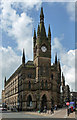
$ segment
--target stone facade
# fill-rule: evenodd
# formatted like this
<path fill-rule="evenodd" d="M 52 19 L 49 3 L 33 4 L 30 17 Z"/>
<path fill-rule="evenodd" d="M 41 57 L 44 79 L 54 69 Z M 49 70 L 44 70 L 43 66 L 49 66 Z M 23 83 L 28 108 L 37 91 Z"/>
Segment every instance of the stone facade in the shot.
<path fill-rule="evenodd" d="M 27 61 L 29 62 L 25 63 L 25 53 L 23 49 L 23 52 L 22 63 L 20 66 L 6 82 L 6 78 L 5 80 L 5 102 L 9 108 L 15 107 L 21 110 L 34 110 L 43 109 L 45 105 L 48 109 L 52 108 L 50 107 L 56 105 L 60 106 L 60 96 L 61 78 L 61 71 L 60 62 L 61 61 L 57 60 L 57 53 L 55 56 L 55 62 L 51 67 L 51 35 L 50 26 L 49 24 L 48 35 L 47 37 L 44 24 L 44 19 L 43 8 L 41 8 L 40 19 L 40 24 L 38 25 L 37 34 L 36 36 L 36 32 L 34 28 L 33 46 L 33 49 L 34 57 L 33 61 Z"/>
<path fill-rule="evenodd" d="M 70 89 L 69 85 L 65 85 L 65 78 L 62 72 L 62 94 L 61 92 L 62 98 L 62 104 L 65 105 L 67 103 L 65 102 L 70 102 Z"/>
<path fill-rule="evenodd" d="M 5 101 L 5 90 L 2 90 L 2 102 L 4 105 Z"/>

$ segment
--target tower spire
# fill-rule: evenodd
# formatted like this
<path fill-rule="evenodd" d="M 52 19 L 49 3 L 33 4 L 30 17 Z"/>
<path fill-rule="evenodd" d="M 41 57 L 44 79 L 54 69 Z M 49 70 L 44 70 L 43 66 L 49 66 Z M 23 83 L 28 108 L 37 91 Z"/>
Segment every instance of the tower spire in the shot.
<path fill-rule="evenodd" d="M 43 11 L 43 7 L 41 7 L 40 19 L 40 23 L 44 23 L 44 16 Z"/>
<path fill-rule="evenodd" d="M 25 64 L 25 53 L 23 48 L 23 53 L 22 60 L 22 64 Z"/>

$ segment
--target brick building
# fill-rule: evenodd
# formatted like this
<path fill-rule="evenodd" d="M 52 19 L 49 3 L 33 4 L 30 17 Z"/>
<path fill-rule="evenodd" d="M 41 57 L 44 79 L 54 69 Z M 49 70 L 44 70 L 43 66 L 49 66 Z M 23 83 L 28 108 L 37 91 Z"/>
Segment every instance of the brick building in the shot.
<path fill-rule="evenodd" d="M 61 71 L 60 62 L 61 61 L 57 60 L 57 53 L 55 56 L 55 61 L 52 66 L 51 63 L 51 33 L 50 26 L 49 24 L 48 35 L 46 35 L 45 27 L 44 23 L 44 19 L 43 8 L 41 8 L 40 19 L 40 24 L 38 25 L 37 34 L 34 28 L 33 46 L 33 50 L 34 56 L 33 61 L 27 61 L 29 62 L 25 63 L 25 53 L 23 49 L 22 63 L 20 66 L 12 75 L 7 81 L 5 78 L 5 102 L 9 108 L 15 107 L 21 110 L 34 110 L 43 109 L 45 105 L 48 108 L 46 109 L 50 109 L 52 105 L 56 105 L 60 106 L 60 96 L 61 78 Z"/>

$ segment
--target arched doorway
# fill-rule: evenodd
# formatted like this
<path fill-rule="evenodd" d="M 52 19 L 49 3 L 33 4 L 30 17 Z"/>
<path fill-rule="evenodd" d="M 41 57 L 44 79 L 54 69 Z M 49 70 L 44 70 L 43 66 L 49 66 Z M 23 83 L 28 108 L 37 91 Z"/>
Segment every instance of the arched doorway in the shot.
<path fill-rule="evenodd" d="M 27 99 L 27 105 L 28 107 L 32 107 L 32 98 L 30 94 Z"/>
<path fill-rule="evenodd" d="M 42 96 L 41 104 L 41 108 L 43 111 L 45 106 L 47 109 L 47 98 L 45 94 Z"/>

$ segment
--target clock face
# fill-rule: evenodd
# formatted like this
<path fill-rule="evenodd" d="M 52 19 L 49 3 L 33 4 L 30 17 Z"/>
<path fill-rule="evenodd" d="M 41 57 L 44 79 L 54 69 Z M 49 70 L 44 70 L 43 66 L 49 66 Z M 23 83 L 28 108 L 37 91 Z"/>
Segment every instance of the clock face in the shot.
<path fill-rule="evenodd" d="M 42 46 L 41 48 L 42 52 L 46 52 L 47 50 L 46 46 Z"/>

